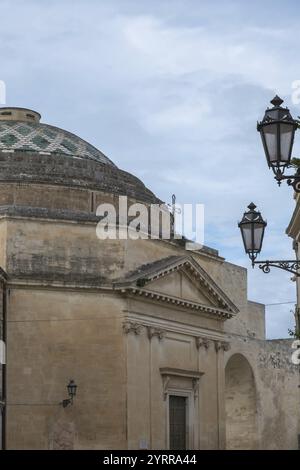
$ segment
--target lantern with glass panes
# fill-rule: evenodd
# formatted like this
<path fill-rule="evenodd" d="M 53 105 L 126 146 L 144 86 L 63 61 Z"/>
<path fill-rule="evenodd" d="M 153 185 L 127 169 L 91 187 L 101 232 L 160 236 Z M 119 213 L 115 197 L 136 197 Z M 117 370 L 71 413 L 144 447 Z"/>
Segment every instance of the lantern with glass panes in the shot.
<path fill-rule="evenodd" d="M 282 180 L 287 180 L 288 185 L 292 185 L 296 192 L 300 192 L 300 169 L 299 167 L 294 175 L 284 175 L 286 169 L 294 165 L 291 159 L 294 140 L 295 132 L 299 126 L 299 121 L 294 119 L 291 115 L 289 109 L 282 107 L 283 100 L 276 95 L 270 103 L 274 106 L 266 110 L 262 121 L 257 124 L 257 129 L 260 133 L 267 162 L 269 167 L 274 171 L 275 178 L 280 186 Z"/>
<path fill-rule="evenodd" d="M 271 267 L 276 267 L 292 273 L 296 276 L 300 276 L 298 272 L 300 268 L 300 260 L 275 260 L 257 261 L 256 259 L 262 248 L 264 234 L 267 223 L 262 217 L 261 213 L 256 210 L 256 206 L 254 203 L 250 203 L 248 207 L 249 210 L 245 212 L 242 219 L 238 224 L 239 228 L 240 228 L 245 251 L 248 255 L 252 262 L 252 267 L 254 267 L 257 263 L 264 273 L 269 273 Z"/>

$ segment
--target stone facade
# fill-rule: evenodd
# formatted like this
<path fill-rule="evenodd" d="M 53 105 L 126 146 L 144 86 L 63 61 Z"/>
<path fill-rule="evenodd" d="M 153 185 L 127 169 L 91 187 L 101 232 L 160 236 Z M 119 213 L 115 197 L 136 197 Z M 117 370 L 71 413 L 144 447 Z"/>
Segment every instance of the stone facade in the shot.
<path fill-rule="evenodd" d="M 294 199 L 296 204 L 295 209 L 288 227 L 286 231 L 289 236 L 293 239 L 293 246 L 295 253 L 296 259 L 299 260 L 300 258 L 300 244 L 299 246 L 300 238 L 300 201 L 299 194 L 295 193 Z M 300 281 L 299 277 L 293 277 L 296 282 L 297 292 L 297 302 L 295 308 L 295 322 L 296 326 L 295 330 L 300 338 Z"/>
<path fill-rule="evenodd" d="M 100 202 L 114 202 L 119 194 L 130 196 L 130 200 L 147 203 L 160 202 L 138 179 L 107 163 L 50 152 L 45 156 L 30 148 L 25 151 L 5 147 L 0 150 L 1 169 L 0 176 L 0 249 L 2 315 L 7 352 L 7 364 L 3 370 L 2 395 L 5 405 L 3 413 L 3 442 L 8 449 L 167 449 L 170 441 L 170 396 L 183 396 L 186 401 L 186 447 L 194 449 L 215 449 L 232 448 L 295 449 L 298 445 L 299 423 L 298 368 L 291 364 L 290 340 L 270 341 L 265 340 L 264 306 L 247 300 L 247 273 L 245 269 L 227 262 L 214 250 L 206 248 L 188 253 L 180 242 L 161 240 L 99 240 L 96 236 L 96 208 Z M 60 404 L 67 394 L 66 386 L 71 378 L 75 381 L 79 389 L 72 405 L 65 408 Z"/>

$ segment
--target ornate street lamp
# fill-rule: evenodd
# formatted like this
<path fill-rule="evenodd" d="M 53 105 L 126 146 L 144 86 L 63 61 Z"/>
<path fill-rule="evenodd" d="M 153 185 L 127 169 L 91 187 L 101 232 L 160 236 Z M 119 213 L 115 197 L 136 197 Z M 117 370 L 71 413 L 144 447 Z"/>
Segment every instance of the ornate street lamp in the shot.
<path fill-rule="evenodd" d="M 269 168 L 272 168 L 279 186 L 282 180 L 286 179 L 288 184 L 293 186 L 295 192 L 300 192 L 300 167 L 297 171 L 295 175 L 288 176 L 284 175 L 285 170 L 291 166 L 291 158 L 295 132 L 299 126 L 299 121 L 293 119 L 288 108 L 281 107 L 283 100 L 276 95 L 270 103 L 274 106 L 266 110 L 262 121 L 257 124 L 257 129 L 260 133 L 267 161 Z"/>
<path fill-rule="evenodd" d="M 240 229 L 244 245 L 245 251 L 249 256 L 252 262 L 253 267 L 254 266 L 254 262 L 257 256 L 261 251 L 265 228 L 267 224 L 263 219 L 260 212 L 255 211 L 256 207 L 255 203 L 250 203 L 248 207 L 249 211 L 245 212 L 241 221 L 238 225 Z"/>
<path fill-rule="evenodd" d="M 77 386 L 74 381 L 75 380 L 70 380 L 69 385 L 68 383 L 67 388 L 69 396 L 73 398 L 75 395 L 76 397 Z"/>
<path fill-rule="evenodd" d="M 68 406 L 69 404 L 73 404 L 73 399 L 75 395 L 76 397 L 77 386 L 74 381 L 75 380 L 70 380 L 69 384 L 67 386 L 68 394 L 70 398 L 63 400 L 61 403 L 64 408 Z"/>
<path fill-rule="evenodd" d="M 264 273 L 270 273 L 270 267 L 276 267 L 292 273 L 296 276 L 300 276 L 300 272 L 297 271 L 300 269 L 300 260 L 276 260 L 256 261 L 257 255 L 261 252 L 265 228 L 267 224 L 263 219 L 260 212 L 255 210 L 257 206 L 253 203 L 250 203 L 248 207 L 249 211 L 245 212 L 242 219 L 238 224 L 239 228 L 240 228 L 245 250 L 252 262 L 252 268 L 257 263 Z"/>

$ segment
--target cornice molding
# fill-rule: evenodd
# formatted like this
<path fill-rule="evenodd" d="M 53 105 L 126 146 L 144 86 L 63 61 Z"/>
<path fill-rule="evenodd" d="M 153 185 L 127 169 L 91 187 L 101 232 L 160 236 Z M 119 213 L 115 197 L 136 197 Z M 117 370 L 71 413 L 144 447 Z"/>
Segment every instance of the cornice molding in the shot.
<path fill-rule="evenodd" d="M 210 306 L 172 296 L 170 295 L 148 290 L 142 288 L 128 287 L 128 288 L 120 290 L 123 295 L 130 295 L 146 299 L 150 301 L 158 302 L 168 306 L 171 305 L 178 307 L 182 309 L 188 309 L 195 312 L 204 313 L 215 316 L 219 320 L 224 321 L 233 317 L 234 313 L 228 311 L 211 305 Z"/>

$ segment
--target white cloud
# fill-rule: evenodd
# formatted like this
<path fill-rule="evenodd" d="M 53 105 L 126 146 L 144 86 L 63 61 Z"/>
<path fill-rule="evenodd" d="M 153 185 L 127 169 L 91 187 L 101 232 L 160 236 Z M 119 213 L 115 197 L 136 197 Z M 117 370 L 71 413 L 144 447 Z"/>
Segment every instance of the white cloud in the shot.
<path fill-rule="evenodd" d="M 182 128 L 194 128 L 198 129 L 201 124 L 209 114 L 211 112 L 211 108 L 208 103 L 188 102 L 190 103 L 182 103 L 173 105 L 168 108 L 157 111 L 157 112 L 147 116 L 143 124 L 150 133 L 163 133 L 171 131 L 182 130 Z"/>
<path fill-rule="evenodd" d="M 299 73 L 296 63 L 282 65 L 282 48 L 294 44 L 294 37 L 290 30 L 279 29 L 273 28 L 269 29 L 253 27 L 249 28 L 234 28 L 230 34 L 221 29 L 217 31 L 204 27 L 187 27 L 179 24 L 170 26 L 162 20 L 149 16 L 127 18 L 123 31 L 125 38 L 130 46 L 140 53 L 142 60 L 152 66 L 152 73 L 163 76 L 168 75 L 180 77 L 199 72 L 221 80 L 223 76 L 233 75 L 240 76 L 242 80 L 273 90 L 274 87 L 283 86 L 285 91 L 290 92 L 290 83 L 286 84 L 286 76 L 292 72 Z M 270 55 L 270 41 L 278 40 Z"/>

